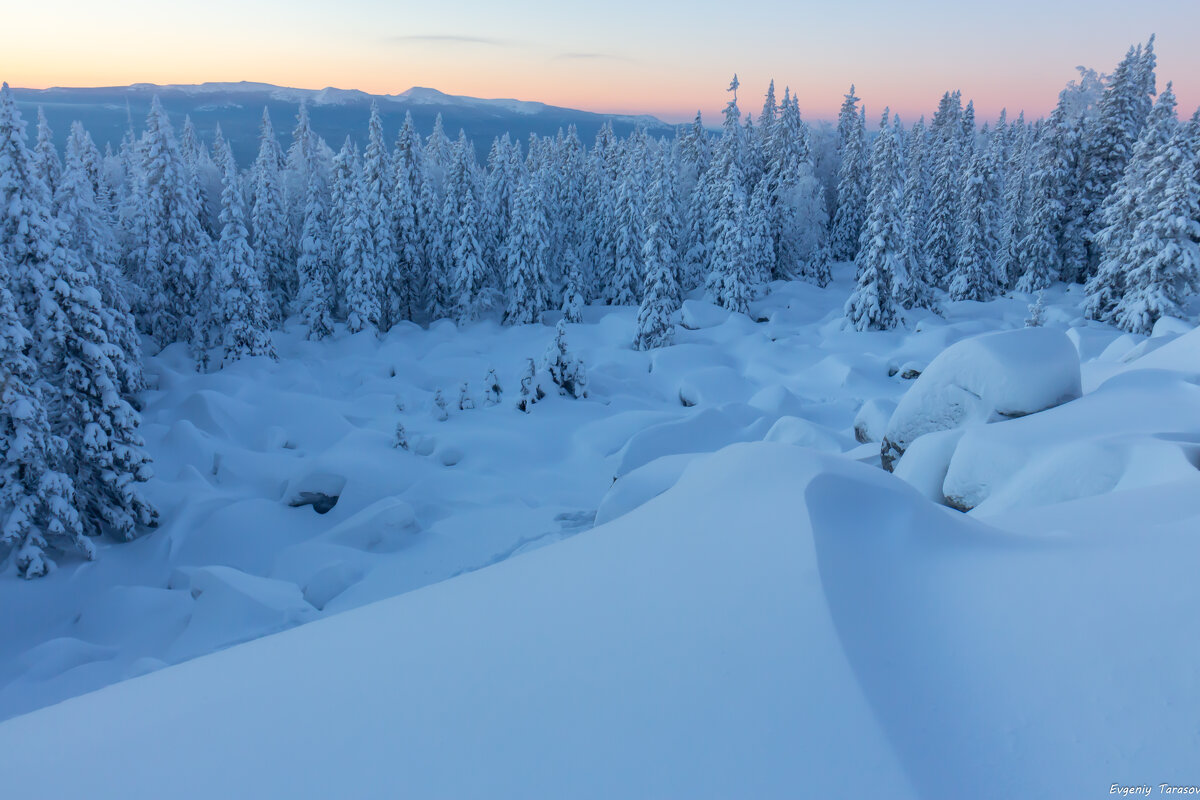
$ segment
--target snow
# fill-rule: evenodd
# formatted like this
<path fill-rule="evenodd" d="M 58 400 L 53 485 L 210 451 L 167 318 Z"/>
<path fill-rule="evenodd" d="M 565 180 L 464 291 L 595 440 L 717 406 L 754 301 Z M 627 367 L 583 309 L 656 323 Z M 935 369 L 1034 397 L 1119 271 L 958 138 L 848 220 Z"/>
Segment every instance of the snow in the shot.
<path fill-rule="evenodd" d="M 128 544 L 101 543 L 94 563 L 62 558 L 52 575 L 29 583 L 0 572 L 0 624 L 0 753 L 23 768 L 6 773 L 6 790 L 16 796 L 148 796 L 169 785 L 174 796 L 778 796 L 951 797 L 1078 796 L 1105 792 L 1112 781 L 1176 775 L 1195 761 L 1199 591 L 1189 575 L 1200 554 L 1195 498 L 1200 487 L 1200 332 L 1167 326 L 1151 339 L 1080 320 L 1078 287 L 1048 289 L 1046 328 L 1022 329 L 1030 297 L 946 304 L 945 319 L 925 317 L 912 328 L 859 334 L 840 325 L 853 267 L 839 263 L 829 288 L 779 282 L 754 306 L 763 323 L 688 299 L 697 329 L 678 328 L 674 347 L 632 351 L 637 309 L 591 306 L 567 330 L 570 349 L 588 368 L 588 399 L 548 395 L 526 415 L 514 410 L 526 358 L 540 358 L 555 335 L 551 325 L 499 326 L 494 318 L 306 341 L 294 324 L 274 336 L 279 362 L 251 357 L 202 376 L 181 344 L 148 357 L 142 428 L 158 476 L 145 487 L 162 513 L 162 529 Z M 880 445 L 855 439 L 955 388 L 980 395 L 978 412 L 912 439 L 892 476 L 878 468 Z M 484 378 L 493 367 L 504 390 L 499 406 L 481 403 Z M 445 423 L 431 414 L 438 389 L 451 401 Z M 397 421 L 407 428 L 410 450 L 392 447 Z M 477 401 L 474 410 L 457 408 L 463 380 Z M 901 365 L 927 366 L 915 380 L 901 376 Z M 307 502 L 337 499 L 324 513 Z"/>
<path fill-rule="evenodd" d="M 900 456 L 919 436 L 936 431 L 952 429 L 973 422 L 990 422 L 997 419 L 1034 413 L 1080 396 L 1081 382 L 1078 354 L 1073 344 L 1061 331 L 1038 327 L 988 333 L 966 340 L 948 348 L 930 363 L 900 400 L 887 426 L 881 451 L 885 466 Z"/>

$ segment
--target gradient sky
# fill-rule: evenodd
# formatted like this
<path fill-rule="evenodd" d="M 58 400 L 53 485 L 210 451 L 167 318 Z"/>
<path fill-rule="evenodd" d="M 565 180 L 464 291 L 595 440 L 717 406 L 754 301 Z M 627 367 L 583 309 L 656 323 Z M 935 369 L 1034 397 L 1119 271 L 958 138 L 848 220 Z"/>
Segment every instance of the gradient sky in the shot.
<path fill-rule="evenodd" d="M 1130 45 L 1156 31 L 1160 85 L 1172 79 L 1186 116 L 1200 103 L 1200 2 L 1193 0 L 1092 1 L 1010 0 L 991 3 L 861 0 L 849 8 L 830 2 L 612 0 L 571 4 L 556 0 L 409 2 L 390 0 L 217 0 L 183 4 L 152 0 L 36 0 L 5 9 L 0 79 L 24 88 L 250 80 L 304 88 L 337 87 L 392 94 L 417 85 L 478 97 L 510 97 L 596 111 L 655 114 L 668 121 L 687 120 L 700 108 L 709 123 L 716 123 L 731 73 L 740 73 L 742 108 L 757 113 L 768 79 L 797 90 L 806 117 L 831 119 L 851 81 L 873 116 L 889 105 L 909 122 L 933 109 L 943 90 L 957 88 L 975 101 L 982 120 L 992 118 L 1003 106 L 1038 116 L 1047 112 L 1079 63 L 1109 72 Z"/>

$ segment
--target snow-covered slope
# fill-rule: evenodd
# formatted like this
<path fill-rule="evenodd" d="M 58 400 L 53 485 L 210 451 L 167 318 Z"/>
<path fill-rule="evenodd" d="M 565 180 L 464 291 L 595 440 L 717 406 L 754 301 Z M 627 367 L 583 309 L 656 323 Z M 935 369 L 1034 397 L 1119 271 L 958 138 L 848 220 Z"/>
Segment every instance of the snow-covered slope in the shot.
<path fill-rule="evenodd" d="M 558 545 L 434 586 L 96 692 L 0 725 L 0 753 L 22 767 L 6 776 L 6 789 L 21 797 L 151 797 L 168 790 L 172 797 L 792 797 L 796 796 L 941 797 L 1089 796 L 1116 781 L 1171 774 L 1191 762 L 1200 740 L 1193 718 L 1200 699 L 1193 668 L 1200 655 L 1200 622 L 1193 613 L 1200 591 L 1189 577 L 1200 549 L 1192 524 L 1176 520 L 1137 532 L 1104 530 L 1046 538 L 1001 532 L 930 504 L 896 478 L 874 469 L 781 443 L 734 445 L 693 463 L 673 489 L 619 520 Z"/>

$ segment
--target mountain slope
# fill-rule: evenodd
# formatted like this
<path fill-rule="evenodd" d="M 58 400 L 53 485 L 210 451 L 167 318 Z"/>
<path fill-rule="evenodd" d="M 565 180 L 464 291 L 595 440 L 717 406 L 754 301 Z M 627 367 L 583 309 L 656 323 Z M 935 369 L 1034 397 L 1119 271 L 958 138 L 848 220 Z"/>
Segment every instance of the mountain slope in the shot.
<path fill-rule="evenodd" d="M 134 84 L 127 87 L 13 89 L 17 103 L 25 117 L 32 120 L 41 105 L 61 147 L 72 120 L 81 120 L 101 147 L 108 141 L 115 149 L 126 129 L 130 113 L 138 130 L 156 94 L 177 125 L 189 114 L 203 137 L 209 141 L 218 122 L 241 164 L 247 165 L 256 153 L 258 131 L 263 107 L 269 108 L 279 140 L 286 148 L 298 104 L 307 101 L 315 130 L 336 150 L 348 134 L 361 141 L 365 136 L 370 103 L 377 100 L 388 136 L 393 138 L 407 112 L 411 114 L 422 136 L 431 132 L 436 116 L 441 113 L 447 135 L 454 138 L 461 127 L 476 145 L 477 153 L 483 158 L 493 138 L 507 132 L 522 141 L 532 133 L 551 135 L 574 124 L 583 140 L 589 143 L 603 122 L 611 120 L 618 135 L 625 135 L 637 124 L 642 124 L 655 136 L 670 134 L 675 128 L 650 116 L 630 117 L 602 114 L 510 99 L 483 99 L 450 95 L 432 89 L 416 87 L 398 95 L 371 95 L 361 91 L 336 89 L 305 90 L 252 82 L 187 85 Z"/>

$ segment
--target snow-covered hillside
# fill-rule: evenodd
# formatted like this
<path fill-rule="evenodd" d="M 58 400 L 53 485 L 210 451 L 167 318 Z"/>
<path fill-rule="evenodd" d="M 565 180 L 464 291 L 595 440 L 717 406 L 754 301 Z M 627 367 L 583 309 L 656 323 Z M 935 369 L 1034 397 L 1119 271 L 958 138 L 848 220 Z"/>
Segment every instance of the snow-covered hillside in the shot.
<path fill-rule="evenodd" d="M 1030 296 L 949 304 L 945 318 L 914 316 L 907 331 L 847 331 L 840 307 L 852 277 L 844 264 L 829 288 L 781 282 L 745 316 L 689 300 L 675 346 L 643 354 L 628 348 L 636 327 L 633 309 L 591 306 L 567 338 L 588 369 L 588 399 L 548 396 L 524 415 L 513 408 L 527 357 L 539 358 L 553 338 L 553 327 L 439 324 L 309 342 L 290 332 L 276 336 L 280 362 L 250 359 L 202 376 L 179 345 L 149 359 L 144 431 L 159 477 L 148 485 L 167 522 L 162 530 L 32 582 L 0 580 L 0 606 L 23 610 L 0 618 L 0 708 L 6 717 L 311 620 L 313 624 L 165 669 L 0 724 L 0 753 L 22 765 L 7 783 L 20 796 L 60 798 L 102 785 L 109 796 L 149 796 L 170 785 L 172 796 L 793 796 L 795 790 L 880 797 L 1010 797 L 1034 789 L 1079 797 L 1188 768 L 1197 747 L 1197 556 L 1200 334 L 1173 322 L 1148 339 L 1078 318 L 1079 290 L 1047 292 L 1047 329 L 1076 344 L 1084 396 L 1042 412 L 999 422 L 969 421 L 942 454 L 891 475 L 879 469 L 879 442 L 854 442 L 856 416 L 899 400 L 945 347 L 984 332 L 1021 327 Z M 927 499 L 929 476 L 953 461 L 991 487 L 989 500 L 967 516 Z M 486 406 L 483 379 L 494 368 L 504 391 L 499 405 Z M 448 420 L 438 421 L 432 401 L 439 388 L 448 402 Z M 403 423 L 410 450 L 393 448 L 395 423 Z M 476 407 L 458 409 L 461 383 Z M 71 771 L 50 765 L 69 751 Z"/>

